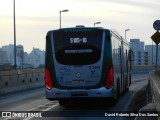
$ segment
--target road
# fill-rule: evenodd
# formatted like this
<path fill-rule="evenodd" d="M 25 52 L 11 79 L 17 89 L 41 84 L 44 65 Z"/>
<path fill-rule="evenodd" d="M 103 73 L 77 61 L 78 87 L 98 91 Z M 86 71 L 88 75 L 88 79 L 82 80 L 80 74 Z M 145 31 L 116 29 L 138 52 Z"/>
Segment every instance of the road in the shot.
<path fill-rule="evenodd" d="M 77 114 L 76 120 L 80 120 L 81 119 L 86 120 L 91 119 L 93 120 L 98 118 L 96 117 L 100 117 L 97 119 L 107 119 L 111 120 L 128 119 L 134 119 L 134 117 L 130 118 L 124 117 L 105 117 L 99 116 L 103 113 L 104 114 L 113 111 L 119 112 L 124 111 L 135 110 L 130 107 L 137 106 L 136 100 L 137 101 L 140 97 L 135 97 L 139 92 L 140 91 L 146 87 L 148 81 L 148 75 L 146 74 L 139 74 L 137 75 L 133 75 L 132 79 L 132 83 L 128 92 L 122 95 L 119 99 L 118 103 L 114 105 L 102 106 L 97 106 L 92 104 L 86 103 L 81 103 L 78 105 L 72 105 L 72 106 L 68 108 L 64 108 L 60 106 L 59 105 L 57 101 L 48 101 L 45 97 L 45 93 L 44 88 L 32 89 L 33 90 L 24 91 L 8 95 L 2 96 L 0 98 L 0 111 L 24 111 L 50 111 L 47 113 L 51 113 L 51 116 L 57 115 L 56 117 L 47 117 L 44 119 L 51 120 L 51 119 L 58 120 L 75 120 L 75 116 L 74 119 L 73 116 Z M 33 119 L 31 120 L 36 120 L 36 118 L 26 118 L 23 120 L 28 120 Z M 11 118 L 0 118 L 0 119 L 4 120 L 11 120 Z M 62 115 L 61 117 L 55 113 L 59 112 L 60 111 Z M 140 102 L 140 104 L 145 103 L 145 100 Z M 142 94 L 144 97 L 144 92 Z M 70 114 L 72 117 L 69 117 Z M 40 119 L 39 117 L 37 120 Z M 140 105 L 138 105 L 138 106 L 142 106 Z M 94 103 L 97 104 L 99 103 Z"/>

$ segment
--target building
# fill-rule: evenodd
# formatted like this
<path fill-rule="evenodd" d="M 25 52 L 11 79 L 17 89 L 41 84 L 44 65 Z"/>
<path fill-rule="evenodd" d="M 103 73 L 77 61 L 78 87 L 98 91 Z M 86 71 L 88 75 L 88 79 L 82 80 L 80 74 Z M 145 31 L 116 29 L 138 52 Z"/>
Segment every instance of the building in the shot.
<path fill-rule="evenodd" d="M 2 46 L 2 50 L 5 51 L 6 56 L 5 59 L 6 63 L 13 65 L 14 65 L 14 45 L 10 44 L 8 45 Z M 22 68 L 23 62 L 23 56 L 24 50 L 22 45 L 17 45 L 16 48 L 16 62 L 17 68 Z"/>
<path fill-rule="evenodd" d="M 8 45 L 2 46 L 2 50 L 5 51 L 6 51 L 6 60 L 9 64 L 14 65 L 14 45 L 10 44 Z"/>
<path fill-rule="evenodd" d="M 24 49 L 22 45 L 17 45 L 16 48 L 16 62 L 17 68 L 34 68 L 32 67 L 36 68 L 42 66 L 44 66 L 45 60 L 45 51 L 41 51 L 41 50 L 37 48 L 33 48 L 33 50 L 29 54 L 26 52 L 24 52 Z M 0 64 L 7 64 L 14 65 L 14 45 L 10 44 L 8 45 L 2 46 L 2 48 L 0 48 Z"/>
<path fill-rule="evenodd" d="M 149 65 L 155 65 L 156 63 L 156 45 L 146 45 L 145 47 L 145 51 L 148 52 L 148 61 Z M 158 45 L 158 54 L 157 58 L 158 56 L 157 63 L 158 64 L 160 65 L 160 48 Z"/>
<path fill-rule="evenodd" d="M 23 68 L 24 60 L 24 49 L 22 45 L 17 45 L 16 48 L 16 52 L 17 60 L 16 58 L 17 63 L 18 64 L 16 64 L 18 68 Z"/>
<path fill-rule="evenodd" d="M 33 48 L 33 49 L 30 54 L 29 57 L 30 65 L 31 63 L 34 67 L 35 68 L 39 67 L 40 65 L 44 65 L 45 63 L 45 52 L 40 50 L 39 48 Z"/>
<path fill-rule="evenodd" d="M 7 52 L 2 50 L 2 48 L 0 48 L 0 62 L 1 66 L 3 64 L 8 64 L 9 62 L 7 59 Z"/>
<path fill-rule="evenodd" d="M 27 52 L 24 52 L 23 55 L 23 60 L 24 64 L 30 64 L 30 60 L 29 55 Z"/>
<path fill-rule="evenodd" d="M 144 65 L 150 65 L 149 61 L 149 57 L 148 52 L 145 51 L 144 54 Z"/>
<path fill-rule="evenodd" d="M 144 42 L 142 41 L 139 40 L 141 39 L 130 39 L 130 44 L 132 51 L 133 49 L 134 57 L 134 63 L 132 64 L 137 65 L 144 65 L 145 64 L 144 60 L 145 62 L 144 58 L 145 60 L 145 55 L 144 50 L 145 52 L 144 46 Z"/>

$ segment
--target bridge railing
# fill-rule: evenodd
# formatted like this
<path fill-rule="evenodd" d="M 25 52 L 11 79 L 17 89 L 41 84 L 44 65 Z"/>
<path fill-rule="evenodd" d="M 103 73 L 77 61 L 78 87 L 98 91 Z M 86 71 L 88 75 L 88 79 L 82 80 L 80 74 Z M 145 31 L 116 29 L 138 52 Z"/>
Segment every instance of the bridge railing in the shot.
<path fill-rule="evenodd" d="M 22 70 L 18 70 L 4 71 L 0 71 L 0 95 L 1 95 L 14 92 L 28 89 L 44 86 L 44 69 L 26 69 Z"/>
<path fill-rule="evenodd" d="M 136 119 L 134 120 L 160 120 L 160 71 L 154 72 L 156 71 L 153 71 L 149 73 L 149 77 L 147 89 L 147 97 L 146 101 L 148 104 L 139 110 L 139 112 L 143 112 L 156 113 L 154 114 L 159 115 L 158 117 L 152 116 L 154 117 L 136 117 Z"/>

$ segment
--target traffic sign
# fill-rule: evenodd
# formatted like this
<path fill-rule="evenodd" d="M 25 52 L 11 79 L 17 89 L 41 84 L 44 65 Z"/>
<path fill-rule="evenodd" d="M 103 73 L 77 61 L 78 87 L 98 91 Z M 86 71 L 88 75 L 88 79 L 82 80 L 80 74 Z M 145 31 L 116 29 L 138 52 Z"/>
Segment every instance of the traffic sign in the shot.
<path fill-rule="evenodd" d="M 157 31 L 157 32 L 152 35 L 151 38 L 156 44 L 159 44 L 160 42 L 160 32 Z"/>
<path fill-rule="evenodd" d="M 156 30 L 160 30 L 160 20 L 156 20 L 153 24 L 153 28 Z"/>

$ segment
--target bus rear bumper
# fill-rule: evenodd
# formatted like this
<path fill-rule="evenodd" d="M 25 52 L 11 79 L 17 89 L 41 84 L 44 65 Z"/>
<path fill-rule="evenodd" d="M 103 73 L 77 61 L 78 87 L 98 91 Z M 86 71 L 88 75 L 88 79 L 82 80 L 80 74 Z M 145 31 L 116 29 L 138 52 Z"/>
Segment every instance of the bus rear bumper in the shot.
<path fill-rule="evenodd" d="M 63 90 L 55 88 L 54 88 L 51 90 L 46 89 L 46 98 L 52 100 L 68 99 L 83 98 L 85 99 L 86 97 L 86 99 L 91 98 L 112 98 L 113 96 L 113 88 L 109 89 L 108 89 L 104 87 L 100 87 L 102 88 L 92 89 L 78 89 L 74 90 L 76 89 L 72 90 Z"/>

